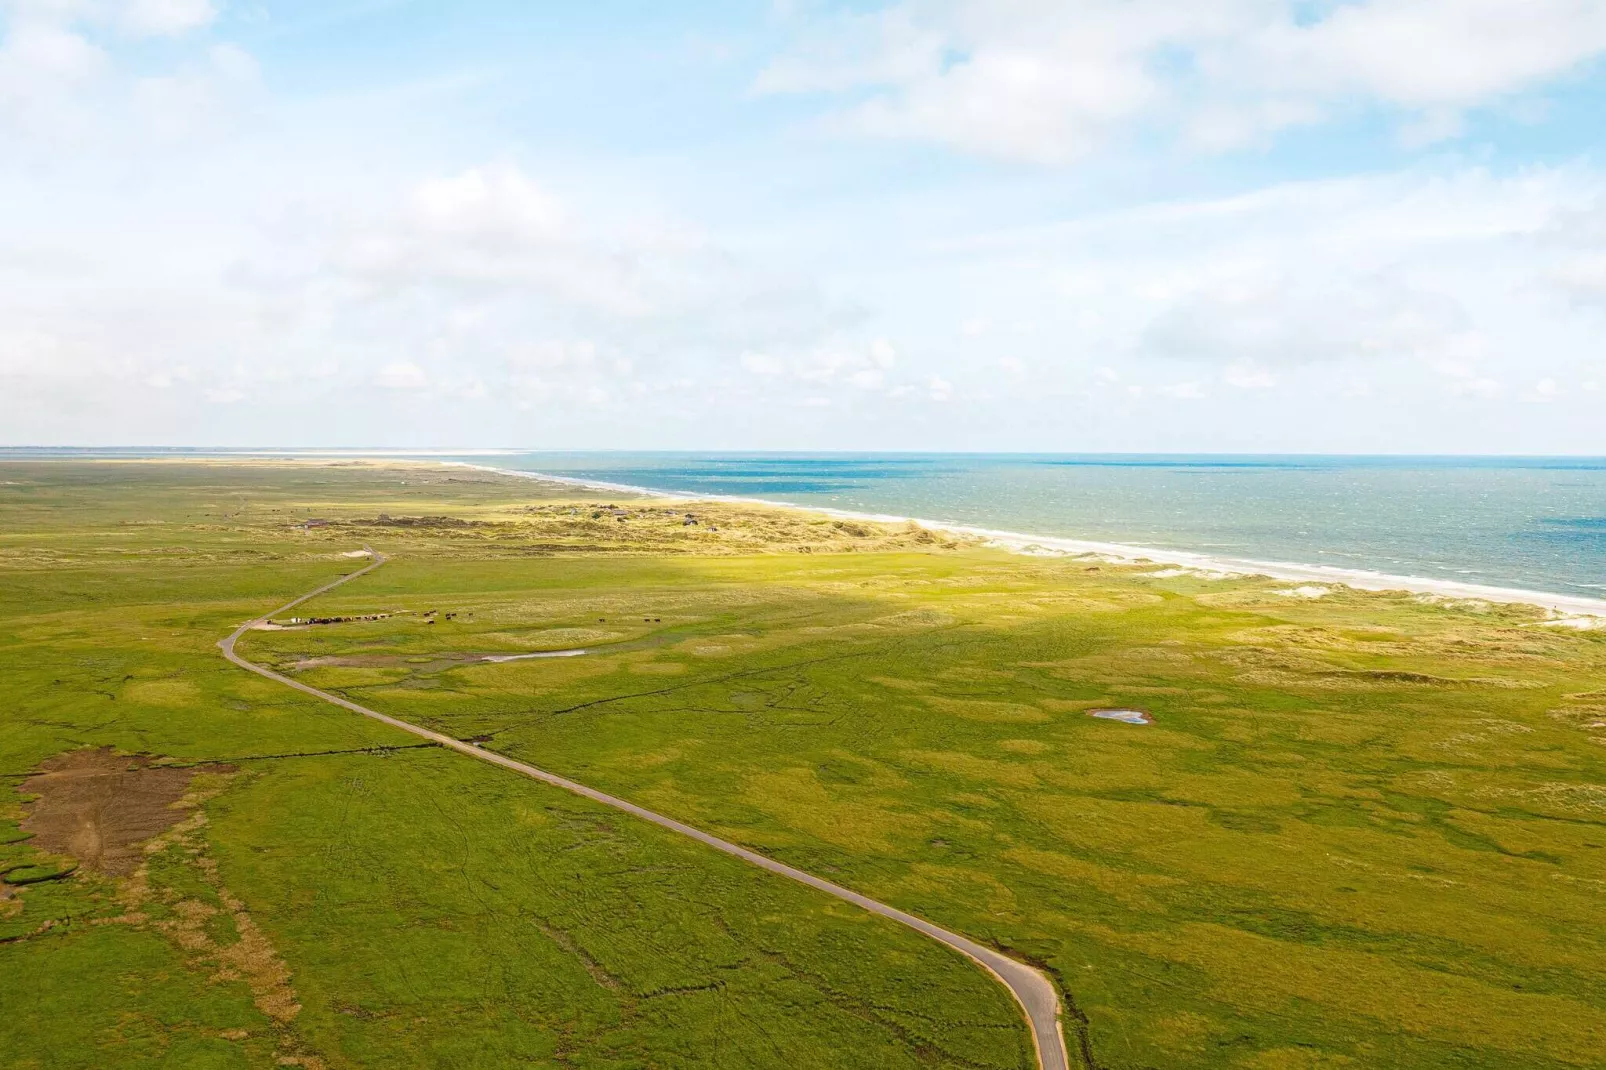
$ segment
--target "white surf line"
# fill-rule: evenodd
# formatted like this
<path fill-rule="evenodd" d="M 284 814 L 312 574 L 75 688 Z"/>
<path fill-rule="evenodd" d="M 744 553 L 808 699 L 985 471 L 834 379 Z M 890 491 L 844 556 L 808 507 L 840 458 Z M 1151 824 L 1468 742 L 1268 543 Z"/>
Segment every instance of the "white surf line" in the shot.
<path fill-rule="evenodd" d="M 444 465 L 469 468 L 518 478 L 683 501 L 713 501 L 738 504 L 755 504 L 798 510 L 840 518 L 892 524 L 915 523 L 930 530 L 983 539 L 992 546 L 1018 553 L 1048 552 L 1076 556 L 1094 556 L 1127 563 L 1148 562 L 1207 572 L 1262 576 L 1275 579 L 1341 585 L 1368 591 L 1400 591 L 1437 597 L 1534 606 L 1567 615 L 1606 618 L 1606 599 L 1385 573 L 1372 570 L 1220 556 L 1188 551 L 999 530 L 892 514 L 877 514 L 736 495 L 698 494 L 493 467 L 459 461 L 439 461 Z"/>
<path fill-rule="evenodd" d="M 493 764 L 624 812 L 690 838 L 766 870 L 824 892 L 913 929 L 961 953 L 983 968 L 1007 988 L 1027 1017 L 1040 1070 L 1072 1070 L 1061 1026 L 1061 1008 L 1057 988 L 1041 971 L 920 918 L 630 802 L 481 747 L 386 715 L 306 684 L 249 661 L 235 652 L 235 643 L 254 626 L 378 568 L 388 560 L 385 555 L 373 552 L 372 563 L 298 598 L 268 614 L 246 622 L 217 644 L 228 661 L 260 676 L 471 757 Z"/>

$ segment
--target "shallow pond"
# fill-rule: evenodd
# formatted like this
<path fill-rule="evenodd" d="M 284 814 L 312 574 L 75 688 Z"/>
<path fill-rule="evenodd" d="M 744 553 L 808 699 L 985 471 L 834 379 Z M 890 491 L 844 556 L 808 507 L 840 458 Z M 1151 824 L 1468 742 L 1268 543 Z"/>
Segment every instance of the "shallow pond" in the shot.
<path fill-rule="evenodd" d="M 1114 708 L 1110 709 L 1097 709 L 1089 711 L 1090 716 L 1101 719 L 1115 720 L 1131 724 L 1149 724 L 1153 722 L 1152 716 L 1146 712 L 1133 709 Z"/>
<path fill-rule="evenodd" d="M 484 662 L 499 663 L 533 659 L 574 657 L 584 655 L 591 652 L 585 649 L 549 651 L 510 655 L 487 655 L 477 659 Z"/>

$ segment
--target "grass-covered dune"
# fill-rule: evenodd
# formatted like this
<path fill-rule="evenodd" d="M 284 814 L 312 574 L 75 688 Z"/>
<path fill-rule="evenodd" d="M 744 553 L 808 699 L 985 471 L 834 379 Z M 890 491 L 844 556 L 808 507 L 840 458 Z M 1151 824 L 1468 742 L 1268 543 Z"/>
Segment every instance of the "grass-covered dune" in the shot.
<path fill-rule="evenodd" d="M 1540 611 L 1335 590 L 1313 599 L 1261 578 L 1208 580 L 1165 569 L 1006 554 L 925 532 L 731 504 L 631 501 L 464 470 L 392 465 L 38 464 L 0 466 L 0 766 L 20 788 L 2 802 L 7 896 L 0 909 L 0 1066 L 81 1066 L 120 1052 L 134 1065 L 255 1065 L 285 1057 L 323 1066 L 1029 1066 L 1030 1042 L 1007 995 L 965 960 L 906 932 L 650 827 L 414 740 L 227 666 L 211 645 L 239 622 L 362 564 L 339 556 L 365 544 L 392 556 L 384 567 L 297 612 L 383 619 L 248 633 L 240 653 L 318 687 L 645 804 L 1046 967 L 1074 1009 L 1072 1049 L 1102 1067 L 1585 1067 L 1606 1064 L 1606 633 L 1548 628 Z M 171 820 L 122 875 L 63 850 L 49 832 L 50 763 L 92 747 L 194 769 Z M 1104 706 L 1146 711 L 1150 725 L 1092 718 Z M 580 649 L 573 657 L 496 662 L 485 657 Z"/>
<path fill-rule="evenodd" d="M 385 469 L 45 464 L 0 466 L 0 772 L 9 774 L 0 790 L 0 1067 L 500 1067 L 1028 1066 L 1030 1041 L 1008 996 L 967 960 L 903 929 L 584 800 L 464 759 L 252 676 L 222 661 L 213 643 L 240 622 L 355 567 L 340 555 L 353 536 L 292 527 L 312 515 L 477 515 L 541 498 L 538 488 Z M 115 815 L 149 807 L 152 785 L 136 773 L 108 799 L 75 797 L 66 772 L 39 777 L 65 754 L 97 754 L 150 755 L 158 767 L 196 767 L 165 830 L 137 846 L 140 868 L 108 873 L 92 844 L 81 861 L 40 844 L 70 820 L 94 821 L 109 841 L 128 831 Z M 466 527 L 453 536 L 465 555 L 551 553 Z M 437 545 L 437 527 L 394 528 L 409 545 Z M 600 537 L 619 544 L 612 517 Z"/>

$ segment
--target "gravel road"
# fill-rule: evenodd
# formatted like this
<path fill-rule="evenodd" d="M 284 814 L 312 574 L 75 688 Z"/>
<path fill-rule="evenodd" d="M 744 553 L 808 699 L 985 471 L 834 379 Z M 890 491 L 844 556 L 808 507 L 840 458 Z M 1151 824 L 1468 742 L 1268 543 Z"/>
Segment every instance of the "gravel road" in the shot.
<path fill-rule="evenodd" d="M 254 664 L 234 652 L 237 640 L 254 626 L 380 567 L 388 559 L 372 550 L 371 564 L 302 596 L 267 615 L 246 622 L 217 644 L 230 662 L 266 678 L 458 752 L 560 788 L 686 836 L 776 874 L 794 880 L 912 928 L 972 959 L 1008 988 L 1022 1008 L 1030 1025 L 1041 1070 L 1071 1070 L 1060 1020 L 1061 1006 L 1055 986 L 1041 971 L 923 919 L 640 806 L 484 748 L 383 714 Z"/>

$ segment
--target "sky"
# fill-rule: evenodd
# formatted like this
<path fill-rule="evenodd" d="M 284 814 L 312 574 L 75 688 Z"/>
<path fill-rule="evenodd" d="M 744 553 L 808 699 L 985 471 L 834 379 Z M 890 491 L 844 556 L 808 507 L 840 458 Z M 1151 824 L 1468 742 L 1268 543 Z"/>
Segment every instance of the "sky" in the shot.
<path fill-rule="evenodd" d="M 685 0 L 318 0 L 0 0 L 0 445 L 632 449 L 1606 454 L 1606 0 Z"/>

